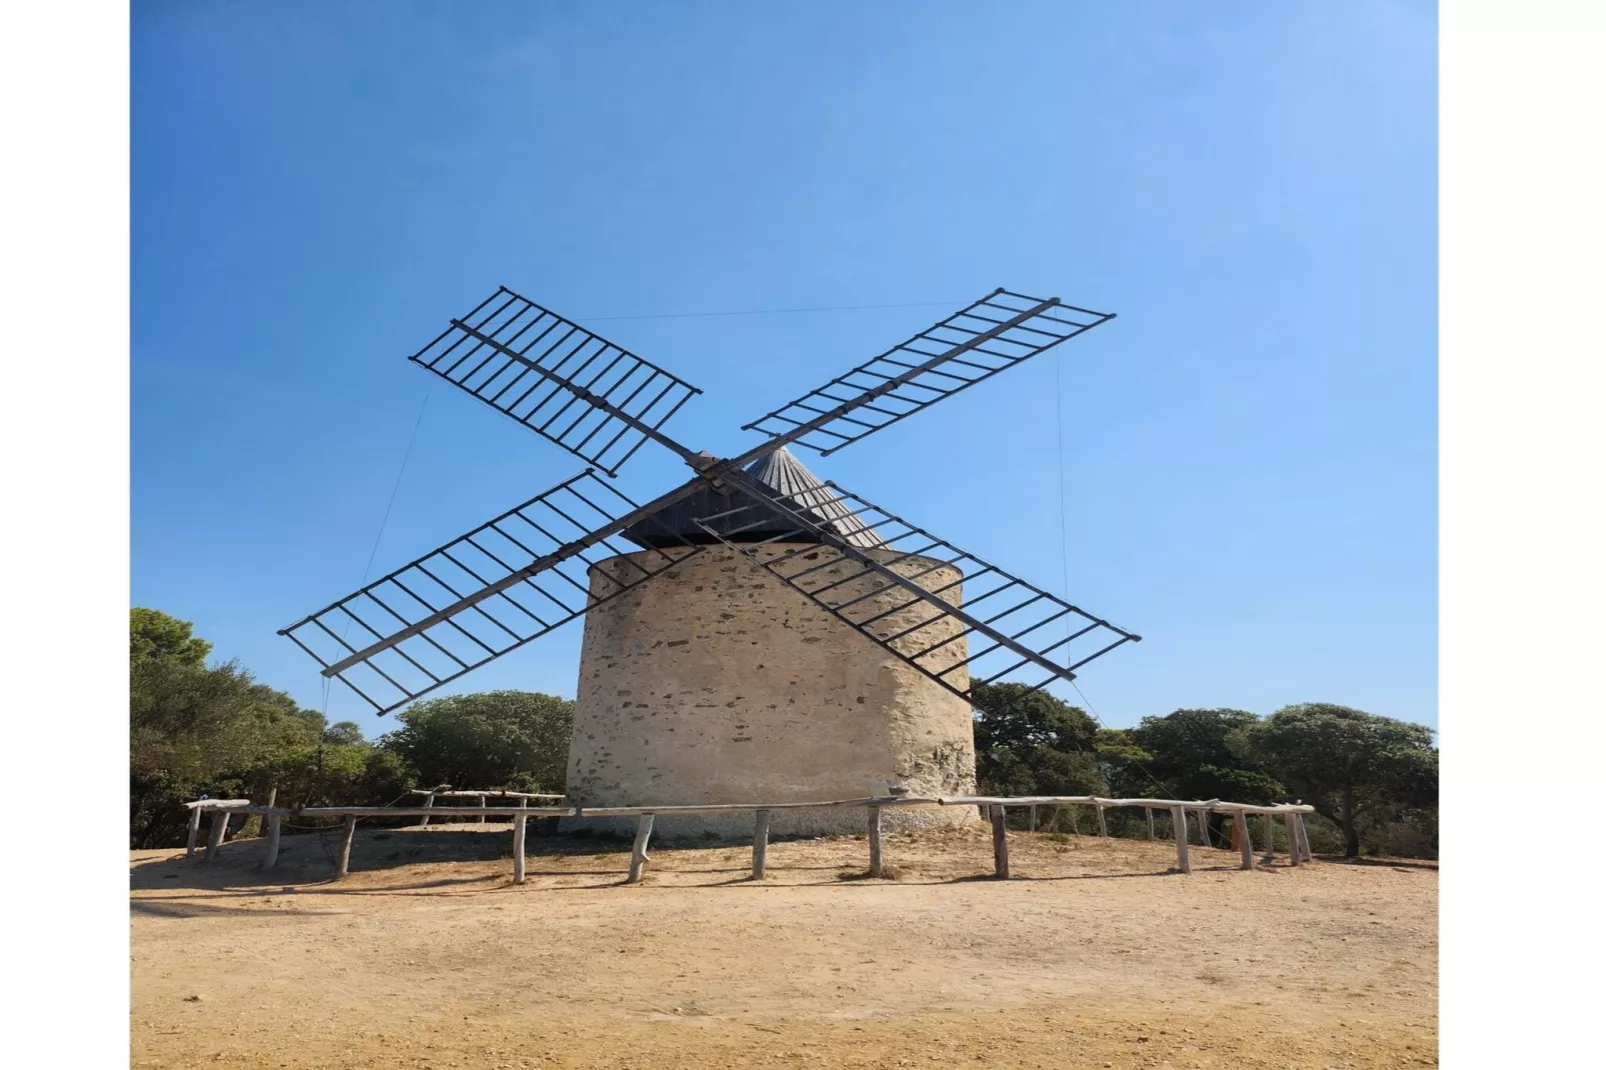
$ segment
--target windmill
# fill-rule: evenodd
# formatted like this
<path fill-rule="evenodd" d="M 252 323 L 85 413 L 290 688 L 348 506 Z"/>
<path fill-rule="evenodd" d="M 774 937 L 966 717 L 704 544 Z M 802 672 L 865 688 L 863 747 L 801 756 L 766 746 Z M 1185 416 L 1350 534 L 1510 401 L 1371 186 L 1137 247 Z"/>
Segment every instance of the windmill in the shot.
<path fill-rule="evenodd" d="M 281 631 L 382 715 L 586 614 L 570 794 L 636 799 L 663 794 L 669 781 L 688 791 L 735 790 L 719 776 L 665 775 L 661 760 L 670 735 L 690 717 L 717 724 L 723 740 L 703 739 L 688 754 L 704 764 L 715 741 L 754 742 L 753 722 L 769 718 L 777 734 L 798 736 L 797 710 L 843 700 L 863 721 L 867 696 L 830 697 L 840 678 L 873 683 L 895 720 L 913 708 L 940 708 L 952 748 L 941 760 L 916 755 L 907 741 L 891 748 L 858 779 L 919 780 L 919 768 L 942 764 L 944 784 L 973 778 L 968 709 L 974 685 L 1011 679 L 1037 690 L 1138 637 L 809 472 L 790 451 L 802 447 L 826 456 L 1114 318 L 1107 314 L 999 289 L 831 381 L 742 427 L 767 439 L 732 459 L 692 450 L 667 434 L 663 426 L 700 390 L 674 374 L 502 286 L 409 359 L 584 460 L 587 469 Z M 693 471 L 685 483 L 641 504 L 610 481 L 648 440 L 678 455 Z M 756 703 L 754 679 L 765 670 L 787 677 L 785 701 Z M 611 778 L 607 768 L 628 739 L 638 775 Z M 729 762 L 785 767 L 796 762 L 796 749 L 753 762 L 740 746 Z M 918 717 L 893 733 L 934 735 Z M 797 646 L 795 621 L 824 632 Z M 791 653 L 784 666 L 766 652 L 777 641 Z M 719 627 L 739 617 L 751 627 Z"/>

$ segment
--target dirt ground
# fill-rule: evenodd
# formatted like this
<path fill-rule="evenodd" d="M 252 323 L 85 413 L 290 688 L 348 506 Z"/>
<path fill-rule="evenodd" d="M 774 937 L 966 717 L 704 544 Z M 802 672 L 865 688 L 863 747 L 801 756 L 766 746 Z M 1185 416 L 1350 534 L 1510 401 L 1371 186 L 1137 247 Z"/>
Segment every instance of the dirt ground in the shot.
<path fill-rule="evenodd" d="M 358 834 L 348 880 L 328 884 L 335 837 L 287 836 L 278 868 L 260 872 L 261 840 L 225 843 L 215 863 L 184 862 L 181 850 L 132 853 L 132 1065 L 342 1070 L 773 1067 L 1119 1067 L 1362 1068 L 1436 1065 L 1437 874 L 1432 864 L 1392 862 L 1238 870 L 1236 853 L 1193 847 L 1193 874 L 1171 874 L 1172 844 L 1011 833 L 1012 880 L 992 879 L 990 838 L 982 825 L 887 836 L 888 881 L 863 879 L 868 849 L 861 837 L 772 843 L 766 881 L 749 880 L 750 847 L 654 846 L 643 885 L 623 886 L 629 845 L 531 837 L 526 885 L 512 886 L 508 826 L 463 824 Z"/>

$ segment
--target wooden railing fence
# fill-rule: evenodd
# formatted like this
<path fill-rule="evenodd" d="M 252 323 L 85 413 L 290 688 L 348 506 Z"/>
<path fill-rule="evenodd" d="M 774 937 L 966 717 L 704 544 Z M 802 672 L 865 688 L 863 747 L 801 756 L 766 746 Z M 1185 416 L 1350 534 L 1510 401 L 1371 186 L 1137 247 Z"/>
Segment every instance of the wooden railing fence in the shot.
<path fill-rule="evenodd" d="M 1176 872 L 1191 873 L 1189 814 L 1194 814 L 1202 842 L 1208 847 L 1207 814 L 1231 814 L 1242 870 L 1256 868 L 1248 821 L 1251 816 L 1264 816 L 1267 864 L 1272 860 L 1274 824 L 1279 816 L 1285 824 L 1289 864 L 1295 866 L 1312 860 L 1303 817 L 1314 809 L 1308 804 L 1253 805 L 1228 802 L 1101 798 L 1096 796 L 952 797 L 891 796 L 829 801 L 619 807 L 531 806 L 531 799 L 562 798 L 527 793 L 417 790 L 427 798 L 421 807 L 322 807 L 286 808 L 256 805 L 247 800 L 199 800 L 190 803 L 186 858 L 195 856 L 202 812 L 213 814 L 203 860 L 213 860 L 233 814 L 260 814 L 268 817 L 263 869 L 273 869 L 278 857 L 282 824 L 284 817 L 342 818 L 341 839 L 335 863 L 335 880 L 347 876 L 357 820 L 369 817 L 420 817 L 423 825 L 431 816 L 502 817 L 513 820 L 513 883 L 525 882 L 526 821 L 531 817 L 606 818 L 636 816 L 637 823 L 626 883 L 639 883 L 644 869 L 655 816 L 743 811 L 754 813 L 753 878 L 764 877 L 771 816 L 777 810 L 865 808 L 869 858 L 869 877 L 882 877 L 885 869 L 881 818 L 884 810 L 909 807 L 976 806 L 991 823 L 995 875 L 1009 878 L 1009 850 L 1005 816 L 1007 808 L 1028 808 L 1030 828 L 1036 828 L 1038 808 L 1093 807 L 1100 837 L 1109 836 L 1104 812 L 1114 808 L 1143 808 L 1149 840 L 1155 839 L 1154 812 L 1168 811 L 1176 852 Z M 479 797 L 483 805 L 435 808 L 436 796 Z M 485 806 L 482 800 L 497 795 L 519 798 L 518 806 Z"/>

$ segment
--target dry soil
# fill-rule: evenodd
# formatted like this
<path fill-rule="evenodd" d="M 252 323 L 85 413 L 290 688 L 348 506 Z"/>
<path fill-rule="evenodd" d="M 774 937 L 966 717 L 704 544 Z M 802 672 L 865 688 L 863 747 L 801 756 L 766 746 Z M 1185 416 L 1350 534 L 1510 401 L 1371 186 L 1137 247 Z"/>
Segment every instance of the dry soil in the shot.
<path fill-rule="evenodd" d="M 655 846 L 643 885 L 623 886 L 629 845 L 531 837 L 528 883 L 512 886 L 507 825 L 457 825 L 359 833 L 348 879 L 329 884 L 334 837 L 287 835 L 279 868 L 260 871 L 261 840 L 226 843 L 213 863 L 184 862 L 181 850 L 132 854 L 132 1064 L 141 1067 L 385 1068 L 1030 1067 L 1362 1068 L 1436 1065 L 1436 870 L 1420 862 L 1317 863 L 1239 871 L 1237 854 L 1194 847 L 1192 875 L 1175 874 L 1172 844 L 1011 833 L 1012 880 L 992 879 L 990 838 L 980 824 L 887 837 L 888 880 L 865 880 L 866 843 L 853 838 L 772 843 L 766 881 L 748 880 L 749 847 Z"/>

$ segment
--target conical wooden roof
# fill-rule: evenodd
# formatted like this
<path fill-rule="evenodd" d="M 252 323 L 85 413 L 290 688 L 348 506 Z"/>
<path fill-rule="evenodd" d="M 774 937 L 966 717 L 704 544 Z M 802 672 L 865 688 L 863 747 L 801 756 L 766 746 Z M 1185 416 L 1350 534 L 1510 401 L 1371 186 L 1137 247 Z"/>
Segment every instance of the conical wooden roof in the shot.
<path fill-rule="evenodd" d="M 880 539 L 853 515 L 847 505 L 783 446 L 749 465 L 745 471 L 789 500 L 790 505 L 807 511 L 813 521 L 829 527 L 851 544 L 866 548 L 880 546 Z M 623 532 L 625 537 L 643 547 L 660 547 L 717 541 L 694 521 L 741 508 L 742 497 L 710 488 L 701 490 Z M 734 515 L 710 520 L 710 525 L 724 532 L 745 528 L 728 536 L 734 542 L 754 542 L 774 538 L 796 529 L 779 516 L 751 528 L 757 516 L 751 509 Z M 799 534 L 788 541 L 816 541 Z"/>

